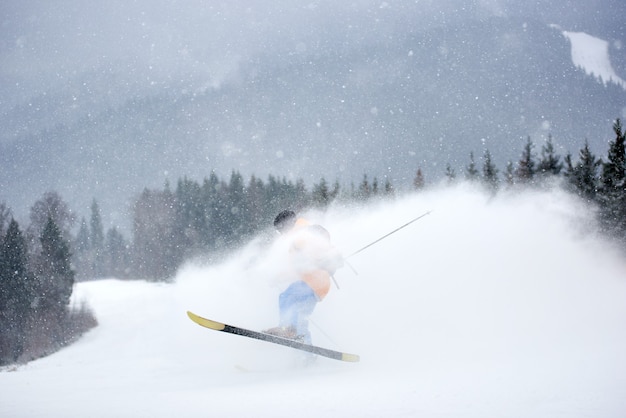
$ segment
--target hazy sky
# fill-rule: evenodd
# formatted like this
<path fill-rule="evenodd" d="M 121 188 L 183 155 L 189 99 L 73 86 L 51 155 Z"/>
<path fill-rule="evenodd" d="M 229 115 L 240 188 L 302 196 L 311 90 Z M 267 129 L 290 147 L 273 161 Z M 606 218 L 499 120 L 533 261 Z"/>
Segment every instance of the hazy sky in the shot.
<path fill-rule="evenodd" d="M 561 25 L 566 30 L 586 30 L 597 36 L 619 38 L 623 33 L 624 4 L 617 0 L 575 1 L 556 2 L 546 1 L 525 2 L 521 5 L 516 1 L 478 0 L 470 2 L 460 0 L 399 2 L 362 0 L 340 3 L 329 1 L 305 2 L 271 1 L 207 2 L 195 0 L 153 1 L 142 0 L 134 1 L 87 2 L 75 0 L 49 1 L 3 1 L 0 7 L 0 80 L 2 91 L 9 93 L 0 105 L 5 106 L 51 88 L 60 87 L 84 72 L 115 72 L 131 81 L 147 86 L 163 83 L 188 82 L 190 86 L 200 87 L 204 84 L 218 87 L 224 78 L 236 77 L 237 63 L 254 58 L 256 54 L 313 54 L 325 48 L 353 48 L 390 37 L 395 33 L 445 23 L 470 16 L 485 18 L 494 15 L 526 15 Z"/>

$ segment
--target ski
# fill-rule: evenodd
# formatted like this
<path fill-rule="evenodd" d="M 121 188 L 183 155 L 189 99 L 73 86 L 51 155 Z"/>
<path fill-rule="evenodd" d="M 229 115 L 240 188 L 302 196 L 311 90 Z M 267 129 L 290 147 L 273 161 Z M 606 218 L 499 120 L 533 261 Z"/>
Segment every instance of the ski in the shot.
<path fill-rule="evenodd" d="M 250 330 L 226 324 L 201 317 L 187 310 L 188 317 L 197 324 L 206 328 L 255 339 L 285 346 L 333 359 L 349 362 L 357 362 L 361 359 L 355 354 L 346 353 L 333 350 L 311 345 L 296 341 L 260 332 Z"/>

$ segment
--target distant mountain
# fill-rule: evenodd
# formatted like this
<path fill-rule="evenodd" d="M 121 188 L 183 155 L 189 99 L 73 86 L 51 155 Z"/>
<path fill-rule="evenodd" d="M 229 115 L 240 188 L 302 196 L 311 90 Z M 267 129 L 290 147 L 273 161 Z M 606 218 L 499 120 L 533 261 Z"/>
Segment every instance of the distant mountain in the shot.
<path fill-rule="evenodd" d="M 87 216 L 92 198 L 99 200 L 105 220 L 116 225 L 130 222 L 127 206 L 144 187 L 160 187 L 185 175 L 200 180 L 214 170 L 225 177 L 234 169 L 264 178 L 269 174 L 304 179 L 309 185 L 323 177 L 346 185 L 367 175 L 389 178 L 397 187 L 408 187 L 419 166 L 429 182 L 442 177 L 448 163 L 461 175 L 472 151 L 478 159 L 487 148 L 502 171 L 508 160 L 517 160 L 528 135 L 537 144 L 536 152 L 550 133 L 562 156 L 569 151 L 576 155 L 586 138 L 596 152 L 604 154 L 614 118 L 626 116 L 626 90 L 618 84 L 598 79 L 573 63 L 570 39 L 546 22 L 522 17 L 493 16 L 479 19 L 456 19 L 450 24 L 385 29 L 384 36 L 371 36 L 366 40 L 328 39 L 321 33 L 287 53 L 273 48 L 236 60 L 236 69 L 214 83 L 196 84 L 173 77 L 151 87 L 129 79 L 123 68 L 78 73 L 63 86 L 48 90 L 5 109 L 0 116 L 0 199 L 22 214 L 47 190 L 57 190 L 79 214 Z M 625 79 L 623 57 L 612 66 Z M 610 43 L 609 53 L 614 52 L 615 42 Z"/>

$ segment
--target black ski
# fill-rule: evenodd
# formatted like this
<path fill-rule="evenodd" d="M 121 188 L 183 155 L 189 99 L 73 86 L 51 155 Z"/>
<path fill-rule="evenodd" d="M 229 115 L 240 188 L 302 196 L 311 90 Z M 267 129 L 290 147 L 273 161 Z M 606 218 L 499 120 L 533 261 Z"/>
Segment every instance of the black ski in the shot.
<path fill-rule="evenodd" d="M 187 310 L 187 314 L 191 320 L 200 325 L 207 328 L 232 334 L 238 335 L 289 347 L 333 359 L 350 362 L 358 362 L 360 358 L 358 355 L 346 353 L 315 346 L 292 340 L 264 333 L 229 325 L 201 317 Z"/>

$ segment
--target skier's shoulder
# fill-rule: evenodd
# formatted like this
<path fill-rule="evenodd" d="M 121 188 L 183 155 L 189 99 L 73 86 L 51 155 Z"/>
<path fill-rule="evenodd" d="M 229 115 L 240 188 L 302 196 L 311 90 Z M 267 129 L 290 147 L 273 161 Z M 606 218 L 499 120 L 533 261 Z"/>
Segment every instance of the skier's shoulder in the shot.
<path fill-rule="evenodd" d="M 292 230 L 296 235 L 300 235 L 304 237 L 308 236 L 313 239 L 318 239 L 322 238 L 329 241 L 330 237 L 328 230 L 321 225 L 310 221 L 304 218 L 298 218 Z"/>

